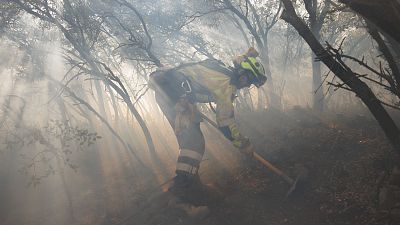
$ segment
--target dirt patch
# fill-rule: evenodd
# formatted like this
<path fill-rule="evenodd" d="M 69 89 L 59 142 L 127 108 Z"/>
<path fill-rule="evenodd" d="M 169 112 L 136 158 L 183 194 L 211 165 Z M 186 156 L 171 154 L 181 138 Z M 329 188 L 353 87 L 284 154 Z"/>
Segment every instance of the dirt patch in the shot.
<path fill-rule="evenodd" d="M 255 145 L 259 153 L 292 176 L 296 177 L 296 165 L 300 164 L 305 166 L 310 170 L 309 177 L 302 192 L 288 199 L 285 196 L 289 186 L 278 177 L 260 165 L 256 164 L 241 167 L 235 171 L 231 171 L 223 178 L 214 181 L 214 186 L 223 194 L 223 198 L 210 204 L 211 214 L 203 220 L 195 220 L 188 218 L 181 212 L 167 208 L 165 197 L 149 199 L 146 207 L 131 208 L 131 216 L 117 224 L 184 224 L 229 225 L 260 224 L 278 225 L 282 224 L 293 225 L 305 225 L 330 224 L 334 225 L 355 224 L 365 225 L 400 224 L 398 208 L 400 204 L 395 198 L 400 190 L 393 180 L 392 170 L 398 161 L 398 157 L 391 149 L 376 123 L 367 117 L 356 115 L 348 118 L 342 114 L 318 116 L 306 109 L 296 108 L 286 113 L 268 112 L 247 113 L 239 116 L 239 122 L 243 133 L 248 134 Z"/>

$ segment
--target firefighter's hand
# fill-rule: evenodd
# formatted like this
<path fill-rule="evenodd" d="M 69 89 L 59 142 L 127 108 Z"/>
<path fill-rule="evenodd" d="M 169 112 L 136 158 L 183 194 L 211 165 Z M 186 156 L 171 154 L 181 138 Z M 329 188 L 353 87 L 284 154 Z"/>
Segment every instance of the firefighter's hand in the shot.
<path fill-rule="evenodd" d="M 239 151 L 245 155 L 249 157 L 252 157 L 254 152 L 254 148 L 253 146 L 247 137 L 244 137 L 242 141 L 242 143 L 240 147 L 239 146 Z"/>

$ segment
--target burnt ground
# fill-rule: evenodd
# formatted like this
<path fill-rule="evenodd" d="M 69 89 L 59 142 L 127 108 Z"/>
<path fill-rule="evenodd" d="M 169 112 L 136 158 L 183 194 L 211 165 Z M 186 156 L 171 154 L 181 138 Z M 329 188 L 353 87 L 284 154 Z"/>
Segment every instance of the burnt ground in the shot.
<path fill-rule="evenodd" d="M 306 109 L 296 108 L 285 113 L 269 111 L 248 113 L 238 116 L 241 129 L 251 138 L 258 152 L 294 178 L 299 164 L 305 166 L 309 169 L 308 179 L 305 181 L 304 188 L 289 198 L 284 197 L 290 187 L 277 176 L 258 164 L 243 164 L 237 169 L 210 181 L 223 198 L 216 198 L 209 202 L 210 214 L 206 218 L 200 219 L 189 218 L 181 211 L 168 207 L 167 194 L 159 193 L 143 194 L 143 198 L 124 213 L 108 220 L 103 224 L 126 224 L 171 225 L 175 224 L 234 225 L 278 225 L 282 224 L 293 225 L 306 225 L 329 224 L 335 225 L 356 224 L 368 225 L 400 224 L 400 189 L 398 185 L 400 172 L 395 169 L 398 157 L 391 148 L 374 120 L 362 115 L 347 116 L 342 114 L 335 114 L 319 116 Z"/>

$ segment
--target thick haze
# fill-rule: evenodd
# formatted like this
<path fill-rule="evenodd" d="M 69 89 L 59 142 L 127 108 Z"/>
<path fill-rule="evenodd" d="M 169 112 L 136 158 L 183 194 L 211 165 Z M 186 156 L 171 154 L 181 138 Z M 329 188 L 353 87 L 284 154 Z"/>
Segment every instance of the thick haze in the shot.
<path fill-rule="evenodd" d="M 22 10 L 15 12 L 9 7 L 2 0 L 2 23 L 0 36 L 0 224 L 67 224 L 69 220 L 82 224 L 99 224 L 106 213 L 118 213 L 141 195 L 135 195 L 165 182 L 173 175 L 178 149 L 173 132 L 154 100 L 154 93 L 147 85 L 148 75 L 157 68 L 157 59 L 164 66 L 175 66 L 185 62 L 191 62 L 213 57 L 231 65 L 232 57 L 242 54 L 251 46 L 260 47 L 244 22 L 230 11 L 219 1 L 200 1 L 70 0 L 66 1 L 50 1 L 54 12 L 50 13 L 56 22 L 36 17 Z M 280 110 L 286 111 L 294 106 L 312 107 L 313 97 L 311 51 L 294 29 L 279 18 L 282 8 L 277 1 L 257 1 L 252 1 L 260 21 L 259 27 L 251 8 L 247 13 L 258 33 L 273 23 L 263 41 L 264 66 L 269 68 L 271 77 L 260 91 L 254 87 L 240 92 L 235 102 L 238 121 L 250 111 L 270 109 L 274 95 L 279 96 Z M 374 68 L 379 68 L 378 51 L 364 28 L 362 20 L 350 12 L 334 12 L 327 17 L 321 30 L 321 43 L 328 42 L 335 46 L 342 44 L 343 51 L 357 57 L 365 56 L 365 60 Z M 338 80 L 322 65 L 322 87 L 326 110 L 340 113 L 345 111 L 364 112 L 364 106 L 353 93 L 327 86 L 326 82 L 334 82 Z M 236 167 L 237 151 L 211 127 L 203 125 L 207 140 L 207 152 L 204 170 L 215 161 L 221 162 L 218 169 L 231 169 Z M 155 151 L 151 150 L 138 118 L 139 114 L 150 132 Z M 372 89 L 387 101 L 392 101 L 392 96 L 385 90 L 372 85 Z M 127 90 L 123 97 L 109 82 Z M 137 114 L 130 109 L 124 97 L 129 96 Z M 208 106 L 203 105 L 202 110 L 213 115 Z M 302 7 L 297 10 L 306 19 L 306 13 Z M 236 6 L 246 1 L 231 1 Z M 29 1 L 19 1 L 24 5 L 30 5 Z M 38 7 L 45 11 L 41 3 L 37 3 Z M 348 62 L 357 69 L 358 64 Z M 136 13 L 129 6 L 135 7 Z"/>

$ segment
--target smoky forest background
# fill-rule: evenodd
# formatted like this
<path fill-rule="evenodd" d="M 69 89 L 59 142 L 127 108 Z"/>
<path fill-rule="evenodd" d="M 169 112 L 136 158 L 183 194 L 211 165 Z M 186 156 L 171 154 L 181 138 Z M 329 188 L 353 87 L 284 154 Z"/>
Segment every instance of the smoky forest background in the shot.
<path fill-rule="evenodd" d="M 0 0 L 0 225 L 149 224 L 231 224 L 270 224 L 314 225 L 321 224 L 356 224 L 391 225 L 400 224 L 400 130 L 400 0 L 105 0 Z M 243 162 L 241 154 L 214 128 L 205 122 L 201 125 L 206 141 L 206 151 L 200 170 L 201 181 L 212 183 L 225 197 L 210 205 L 211 215 L 201 220 L 193 220 L 169 209 L 153 195 L 164 192 L 174 174 L 175 164 L 179 150 L 173 130 L 155 102 L 153 90 L 148 87 L 149 74 L 160 67 L 173 67 L 185 63 L 214 58 L 232 66 L 232 58 L 245 52 L 250 47 L 256 47 L 269 80 L 261 88 L 251 87 L 240 90 L 235 99 L 235 116 L 241 132 L 250 138 L 259 153 L 293 176 L 299 163 L 309 168 L 309 178 L 303 194 L 292 199 L 284 198 L 288 186 L 280 178 L 259 165 L 252 167 Z M 199 110 L 211 118 L 216 118 L 209 104 L 198 104 Z"/>

